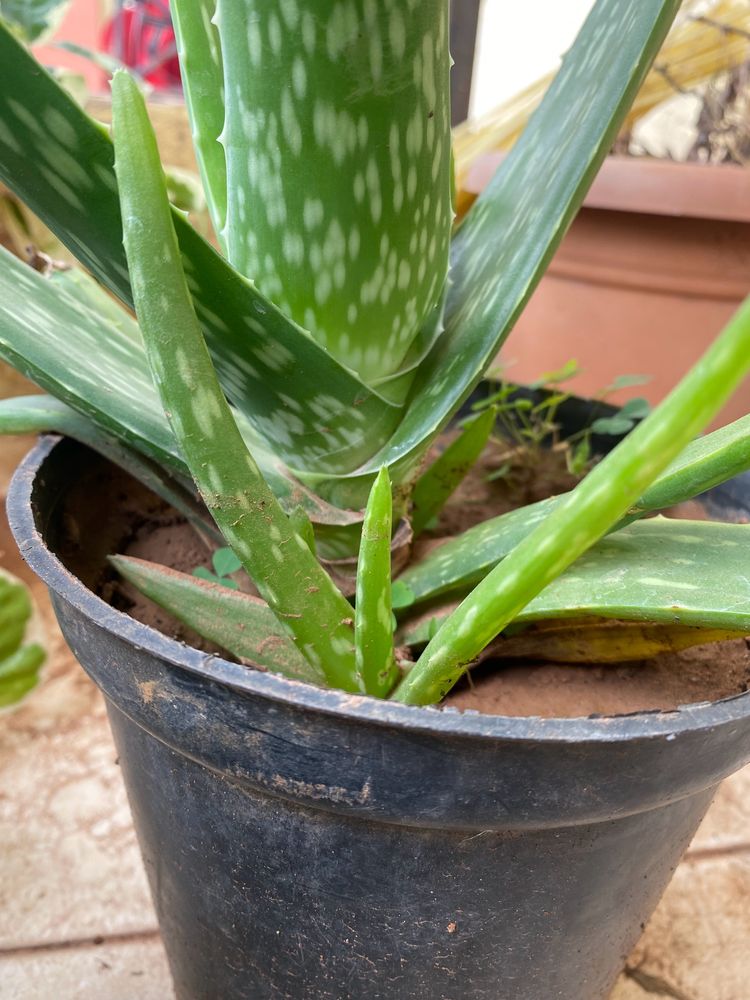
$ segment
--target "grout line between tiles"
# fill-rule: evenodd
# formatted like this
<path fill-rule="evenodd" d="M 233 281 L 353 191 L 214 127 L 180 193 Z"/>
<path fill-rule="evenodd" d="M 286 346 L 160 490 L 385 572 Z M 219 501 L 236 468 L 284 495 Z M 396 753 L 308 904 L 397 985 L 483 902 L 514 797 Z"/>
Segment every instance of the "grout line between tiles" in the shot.
<path fill-rule="evenodd" d="M 716 860 L 726 857 L 734 857 L 746 854 L 750 855 L 750 843 L 745 841 L 712 847 L 697 848 L 692 850 L 688 850 L 683 859 L 682 863 L 692 863 L 710 860 Z"/>
<path fill-rule="evenodd" d="M 4 946 L 0 946 L 0 962 L 4 959 L 55 951 L 74 949 L 96 948 L 106 945 L 141 942 L 160 939 L 160 933 L 157 927 L 141 930 L 116 934 L 101 935 L 58 941 L 45 942 L 33 944 L 23 944 Z"/>

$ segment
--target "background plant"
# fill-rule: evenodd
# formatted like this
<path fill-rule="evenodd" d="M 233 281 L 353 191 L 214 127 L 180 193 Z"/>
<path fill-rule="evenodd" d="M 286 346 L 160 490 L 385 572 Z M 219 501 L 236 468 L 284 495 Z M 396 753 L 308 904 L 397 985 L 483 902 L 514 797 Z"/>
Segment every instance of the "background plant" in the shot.
<path fill-rule="evenodd" d="M 45 651 L 39 643 L 29 641 L 27 634 L 32 615 L 31 598 L 26 588 L 18 581 L 5 574 L 0 573 L 0 709 L 10 706 L 21 700 L 38 682 L 40 669 L 45 659 Z"/>
<path fill-rule="evenodd" d="M 119 557 L 114 563 L 124 576 L 230 651 L 268 666 L 262 636 L 278 635 L 271 669 L 353 691 L 423 704 L 438 700 L 489 642 L 600 537 L 653 509 L 648 488 L 672 499 L 692 495 L 750 463 L 744 422 L 679 453 L 717 411 L 750 365 L 750 317 L 746 306 L 679 389 L 569 495 L 488 523 L 483 547 L 468 533 L 408 569 L 392 594 L 389 573 L 391 524 L 412 514 L 421 529 L 480 452 L 494 421 L 479 415 L 434 466 L 424 468 L 427 451 L 494 358 L 583 198 L 677 10 L 676 0 L 624 7 L 618 0 L 599 0 L 527 130 L 457 232 L 452 234 L 447 0 L 258 4 L 179 0 L 173 9 L 203 185 L 222 252 L 216 253 L 171 206 L 144 102 L 132 77 L 118 72 L 113 80 L 114 144 L 34 62 L 12 33 L 0 30 L 0 176 L 89 269 L 42 276 L 5 254 L 0 271 L 0 353 L 58 399 L 9 400 L 2 409 L 5 430 L 62 429 L 111 456 L 175 504 L 205 533 L 222 535 L 258 589 L 262 601 Z M 595 614 L 679 623 L 723 632 L 750 629 L 750 602 L 721 610 L 716 593 L 690 580 L 690 601 L 675 598 L 675 581 L 658 568 L 645 575 L 639 539 L 653 540 L 651 525 L 632 524 L 619 555 L 631 590 Z M 392 606 L 405 623 L 419 604 L 463 589 L 464 601 L 440 626 L 405 677 L 394 653 Z M 680 533 L 683 565 L 744 546 L 744 527 L 708 526 L 713 538 L 660 524 L 668 542 Z M 588 590 L 555 607 L 555 618 L 581 616 L 607 584 L 609 548 L 592 549 Z M 335 586 L 320 560 L 360 553 L 354 604 Z M 100 286 L 137 313 L 138 324 Z"/>

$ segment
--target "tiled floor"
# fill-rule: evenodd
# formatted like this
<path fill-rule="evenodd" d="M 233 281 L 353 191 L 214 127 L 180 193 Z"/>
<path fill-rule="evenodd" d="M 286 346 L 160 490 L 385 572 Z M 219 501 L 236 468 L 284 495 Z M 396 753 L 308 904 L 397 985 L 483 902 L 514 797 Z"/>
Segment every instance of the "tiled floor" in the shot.
<path fill-rule="evenodd" d="M 174 996 L 133 832 L 101 698 L 65 649 L 40 586 L 35 586 L 51 641 L 50 665 L 44 683 L 20 709 L 0 720 L 0 997 L 14 1000 L 170 1000 Z M 709 815 L 622 976 L 611 1000 L 748 1000 L 750 996 L 750 768 L 724 784 Z M 0 530 L 0 564 L 18 571 L 16 558 Z"/>

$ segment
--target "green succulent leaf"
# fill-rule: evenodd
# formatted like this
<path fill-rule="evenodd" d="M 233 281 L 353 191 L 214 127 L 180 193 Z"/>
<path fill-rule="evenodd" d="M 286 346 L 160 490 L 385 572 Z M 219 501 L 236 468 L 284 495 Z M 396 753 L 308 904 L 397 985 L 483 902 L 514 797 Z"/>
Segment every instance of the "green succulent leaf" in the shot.
<path fill-rule="evenodd" d="M 173 215 L 189 287 L 225 392 L 273 449 L 289 466 L 341 473 L 350 471 L 368 458 L 381 442 L 387 441 L 400 418 L 401 409 L 383 400 L 325 351 L 236 271 L 175 211 Z M 133 302 L 122 242 L 122 228 L 110 138 L 36 62 L 31 54 L 0 24 L 0 180 L 21 197 L 97 278 L 129 305 Z"/>
<path fill-rule="evenodd" d="M 378 475 L 371 491 L 363 525 L 356 580 L 355 645 L 357 667 L 365 692 L 384 698 L 393 687 L 398 672 L 394 657 L 391 597 L 391 563 L 392 503 L 391 486 L 387 471 L 383 469 Z"/>
<path fill-rule="evenodd" d="M 253 596 L 227 588 L 224 583 L 210 582 L 155 564 L 125 556 L 111 556 L 109 561 L 120 574 L 146 596 L 204 638 L 238 658 L 261 668 L 299 680 L 320 685 L 326 684 L 323 673 L 311 666 L 301 653 L 288 633 L 265 602 Z"/>
<path fill-rule="evenodd" d="M 40 41 L 56 27 L 65 11 L 70 4 L 70 0 L 0 0 L 0 17 L 17 30 L 24 41 L 29 44 Z"/>
<path fill-rule="evenodd" d="M 231 262 L 342 363 L 369 384 L 398 372 L 416 339 L 441 303 L 446 278 L 453 214 L 450 190 L 450 105 L 447 0 L 390 3 L 350 0 L 344 4 L 254 3 L 218 0 L 216 10 L 225 70 L 226 124 L 222 135 L 228 175 L 227 250 Z"/>
<path fill-rule="evenodd" d="M 446 328 L 415 380 L 408 410 L 389 444 L 366 464 L 369 471 L 387 465 L 393 481 L 403 479 L 422 456 L 426 447 L 474 387 L 514 325 L 580 205 L 678 9 L 680 0 L 657 0 L 644 4 L 624 4 L 619 0 L 598 0 L 544 99 L 517 144 L 503 162 L 487 190 L 479 198 L 453 240 L 451 279 L 445 317 Z M 340 503 L 362 484 L 354 478 L 326 494 Z"/>
<path fill-rule="evenodd" d="M 626 515 L 638 498 L 715 415 L 750 370 L 750 298 L 743 303 L 723 331 L 672 393 L 556 507 L 544 523 L 538 526 L 480 582 L 444 624 L 397 690 L 395 698 L 411 703 L 428 703 L 441 699 L 474 658 L 542 590 L 610 530 Z"/>
<path fill-rule="evenodd" d="M 401 575 L 399 582 L 408 587 L 413 596 L 411 603 L 423 603 L 445 594 L 464 592 L 485 577 L 516 545 L 549 516 L 565 497 L 554 497 L 506 513 L 476 526 L 436 548 L 420 561 L 413 564 Z M 627 520 L 670 507 L 692 498 L 750 468 L 750 415 L 692 441 L 628 512 Z"/>
<path fill-rule="evenodd" d="M 412 508 L 411 521 L 414 537 L 418 536 L 439 513 L 455 490 L 475 464 L 483 452 L 495 424 L 496 415 L 494 409 L 489 408 L 469 421 L 458 436 L 428 468 L 416 482 L 412 495 Z"/>
<path fill-rule="evenodd" d="M 303 540 L 313 554 L 316 555 L 317 547 L 313 526 L 307 513 L 300 505 L 291 511 L 289 515 L 292 526 L 297 535 Z"/>
<path fill-rule="evenodd" d="M 686 626 L 661 622 L 624 621 L 615 619 L 578 618 L 560 619 L 551 618 L 532 621 L 524 625 L 513 625 L 482 652 L 479 662 L 532 660 L 538 663 L 602 665 L 640 661 L 667 653 L 673 654 L 693 647 L 746 637 L 746 631 L 704 626 Z M 400 644 L 414 647 L 425 646 L 435 635 L 450 612 L 446 609 L 420 622 L 407 624 L 399 634 Z"/>
<path fill-rule="evenodd" d="M 141 334 L 134 320 L 96 282 L 80 271 L 65 271 L 46 278 L 0 247 L 0 357 L 54 396 L 91 421 L 98 430 L 181 476 L 189 475 L 176 440 L 166 418 L 148 368 Z M 301 504 L 314 521 L 332 533 L 355 534 L 362 518 L 355 513 L 335 509 L 293 478 L 280 460 L 271 454 L 239 414 L 238 423 L 273 491 L 288 510 Z M 12 418 L 18 428 L 24 420 L 38 420 L 36 430 L 63 430 L 61 423 L 46 423 L 42 412 L 33 417 L 24 413 Z M 83 441 L 84 427 L 48 410 L 48 415 L 53 421 L 67 420 L 67 432 Z M 9 417 L 5 432 L 13 433 Z M 100 451 L 105 439 L 98 437 Z M 148 484 L 158 493 L 155 482 Z"/>
<path fill-rule="evenodd" d="M 401 580 L 395 580 L 392 584 L 391 600 L 393 609 L 404 609 L 410 607 L 415 601 L 415 594 L 408 585 Z"/>
<path fill-rule="evenodd" d="M 506 634 L 485 650 L 482 656 L 506 660 L 530 659 L 539 662 L 598 665 L 638 661 L 655 657 L 665 653 L 674 654 L 695 646 L 735 639 L 744 638 L 745 631 L 685 626 L 671 624 L 624 621 L 578 620 L 544 620 L 510 635 Z"/>
<path fill-rule="evenodd" d="M 70 437 L 86 445 L 118 465 L 184 515 L 201 533 L 218 538 L 222 537 L 207 517 L 205 509 L 197 500 L 194 492 L 160 465 L 128 447 L 115 437 L 102 431 L 90 420 L 55 398 L 42 394 L 25 397 L 16 397 L 0 400 L 0 435 L 55 432 Z"/>
<path fill-rule="evenodd" d="M 690 499 L 750 469 L 750 414 L 697 439 L 689 444 L 635 504 L 634 514 L 661 510 Z"/>
<path fill-rule="evenodd" d="M 226 162 L 219 138 L 224 125 L 224 90 L 221 45 L 217 30 L 212 21 L 216 6 L 215 0 L 172 0 L 170 6 L 178 49 L 185 100 L 189 115 L 194 146 L 208 206 L 215 232 L 221 241 L 226 218 L 227 194 Z"/>
<path fill-rule="evenodd" d="M 90 419 L 98 428 L 170 468 L 186 471 L 152 382 L 138 328 L 121 308 L 117 325 L 95 302 L 97 295 L 109 299 L 102 291 L 86 287 L 90 279 L 67 272 L 46 278 L 0 248 L 0 356 L 48 392 Z"/>
<path fill-rule="evenodd" d="M 750 585 L 746 568 L 750 546 L 750 526 L 709 522 L 696 522 L 658 517 L 633 524 L 601 540 L 520 611 L 513 621 L 513 629 L 522 624 L 551 620 L 579 620 L 589 617 L 651 623 L 750 634 Z M 434 620 L 441 624 L 451 611 L 438 610 L 402 627 L 397 639 L 409 645 L 422 645 L 435 636 Z"/>
<path fill-rule="evenodd" d="M 344 690 L 359 691 L 349 605 L 307 546 L 295 532 L 247 448 L 222 391 L 195 312 L 183 269 L 156 143 L 142 96 L 132 78 L 125 72 L 116 73 L 112 85 L 116 166 L 122 209 L 125 248 L 132 280 L 137 314 L 151 367 L 164 407 L 195 482 L 212 516 L 268 604 L 294 637 L 302 654 L 316 667 L 322 669 L 330 684 Z"/>

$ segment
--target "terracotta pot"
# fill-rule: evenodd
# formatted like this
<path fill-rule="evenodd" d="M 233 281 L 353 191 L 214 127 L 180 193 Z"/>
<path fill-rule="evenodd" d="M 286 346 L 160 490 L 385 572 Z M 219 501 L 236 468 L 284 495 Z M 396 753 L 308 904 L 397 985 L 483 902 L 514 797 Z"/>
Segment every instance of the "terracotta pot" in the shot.
<path fill-rule="evenodd" d="M 575 358 L 582 370 L 570 383 L 571 390 L 585 396 L 595 396 L 619 374 L 649 375 L 652 381 L 637 392 L 655 403 L 665 396 L 716 335 L 750 290 L 750 173 L 735 166 L 711 166 L 612 156 L 605 162 L 584 205 L 500 355 L 512 380 L 527 383 Z M 466 182 L 470 191 L 479 192 L 488 183 L 503 155 L 495 154 L 479 159 Z M 750 383 L 745 383 L 717 420 L 716 426 L 750 412 Z M 621 403 L 635 392 L 631 389 L 610 398 Z"/>

